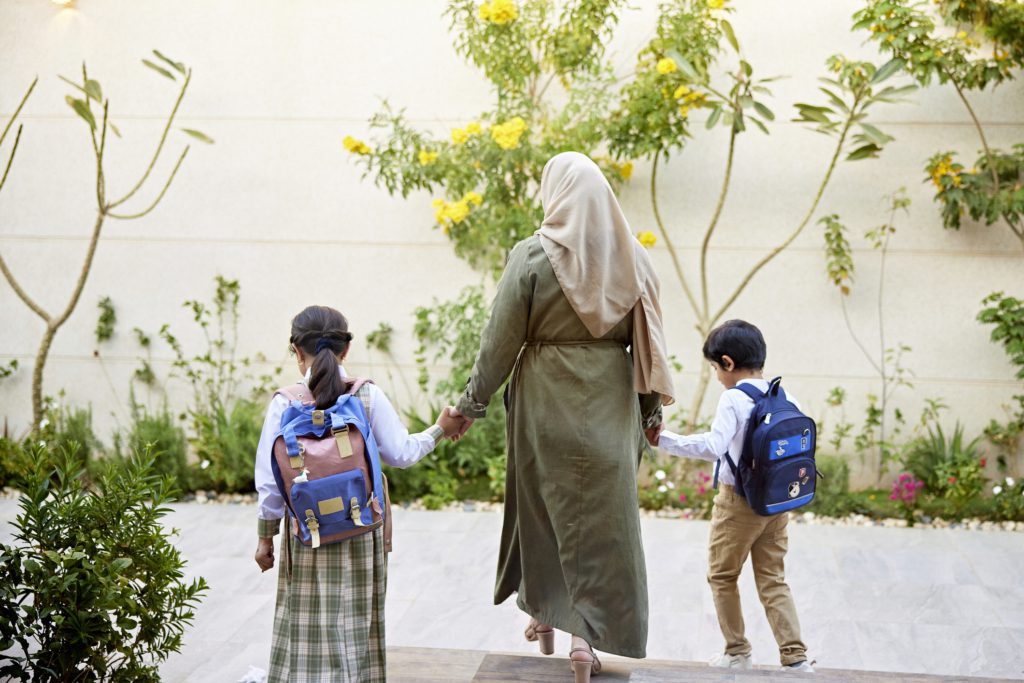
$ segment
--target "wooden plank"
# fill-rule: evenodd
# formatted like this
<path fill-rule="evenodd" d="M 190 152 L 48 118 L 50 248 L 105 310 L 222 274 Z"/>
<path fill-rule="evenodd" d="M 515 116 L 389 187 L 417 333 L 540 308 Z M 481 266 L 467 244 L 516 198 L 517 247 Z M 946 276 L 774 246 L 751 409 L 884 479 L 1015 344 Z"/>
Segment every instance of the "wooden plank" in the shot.
<path fill-rule="evenodd" d="M 392 683 L 470 683 L 473 679 L 487 653 L 482 651 L 408 647 L 389 647 L 387 651 L 387 680 Z"/>

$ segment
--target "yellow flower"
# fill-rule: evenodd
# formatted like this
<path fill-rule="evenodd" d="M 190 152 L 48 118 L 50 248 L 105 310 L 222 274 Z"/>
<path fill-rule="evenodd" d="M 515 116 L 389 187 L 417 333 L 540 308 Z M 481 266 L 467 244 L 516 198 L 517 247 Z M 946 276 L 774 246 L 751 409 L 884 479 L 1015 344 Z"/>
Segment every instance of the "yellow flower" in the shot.
<path fill-rule="evenodd" d="M 687 119 L 689 114 L 690 108 L 689 106 L 685 105 L 684 105 L 680 107 L 680 114 L 683 119 Z"/>
<path fill-rule="evenodd" d="M 433 163 L 438 158 L 438 152 L 434 151 L 420 150 L 418 153 L 418 160 L 421 166 L 427 166 Z"/>
<path fill-rule="evenodd" d="M 961 30 L 956 35 L 957 38 L 961 40 L 965 40 L 967 38 L 967 34 L 966 32 Z"/>
<path fill-rule="evenodd" d="M 478 205 L 482 202 L 482 197 L 478 194 L 474 192 L 470 192 L 460 200 L 455 202 L 449 202 L 440 198 L 434 199 L 432 203 L 435 209 L 435 220 L 444 227 L 447 235 L 450 225 L 459 223 L 466 219 L 471 210 L 469 205 L 471 202 Z"/>
<path fill-rule="evenodd" d="M 481 123 L 473 121 L 466 125 L 466 132 L 470 135 L 479 135 L 482 131 Z"/>
<path fill-rule="evenodd" d="M 642 246 L 649 249 L 655 245 L 657 241 L 657 236 L 649 230 L 640 232 L 636 235 L 636 239 L 640 242 Z"/>
<path fill-rule="evenodd" d="M 348 152 L 364 155 L 370 154 L 371 150 L 364 142 L 351 136 L 346 136 L 343 140 L 343 145 Z"/>
<path fill-rule="evenodd" d="M 678 66 L 672 58 L 666 57 L 659 60 L 656 65 L 657 72 L 662 75 L 666 75 L 677 71 Z"/>
<path fill-rule="evenodd" d="M 633 162 L 626 162 L 620 166 L 618 170 L 621 177 L 626 180 L 630 180 L 633 170 Z"/>
<path fill-rule="evenodd" d="M 458 145 L 462 145 L 468 140 L 469 136 L 468 132 L 464 129 L 460 128 L 456 128 L 451 131 L 451 139 L 453 144 Z"/>
<path fill-rule="evenodd" d="M 518 15 L 518 10 L 513 0 L 490 0 L 492 1 L 482 3 L 479 9 L 479 15 L 482 20 L 491 22 L 499 25 L 503 25 L 515 20 Z"/>
<path fill-rule="evenodd" d="M 482 203 L 483 198 L 479 193 L 471 191 L 467 193 L 463 198 L 463 201 L 471 203 L 479 207 Z"/>
<path fill-rule="evenodd" d="M 690 88 L 685 85 L 681 85 L 674 91 L 673 98 L 678 100 L 682 98 L 691 92 Z"/>
<path fill-rule="evenodd" d="M 491 127 L 491 136 L 502 149 L 509 150 L 517 148 L 520 143 L 520 137 L 527 130 L 527 125 L 522 117 L 517 116 L 501 124 L 497 124 Z"/>
<path fill-rule="evenodd" d="M 715 10 L 722 9 L 725 3 L 725 0 L 707 0 L 707 5 L 710 9 Z"/>

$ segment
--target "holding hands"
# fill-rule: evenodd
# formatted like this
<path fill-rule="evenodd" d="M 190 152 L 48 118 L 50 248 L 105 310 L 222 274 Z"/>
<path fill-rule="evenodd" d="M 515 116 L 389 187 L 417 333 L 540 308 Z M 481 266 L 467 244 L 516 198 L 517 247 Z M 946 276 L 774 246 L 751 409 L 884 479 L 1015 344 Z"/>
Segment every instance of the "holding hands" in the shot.
<path fill-rule="evenodd" d="M 466 417 L 459 413 L 453 406 L 447 406 L 438 417 L 436 423 L 443 431 L 445 437 L 457 442 L 468 430 L 474 420 Z"/>

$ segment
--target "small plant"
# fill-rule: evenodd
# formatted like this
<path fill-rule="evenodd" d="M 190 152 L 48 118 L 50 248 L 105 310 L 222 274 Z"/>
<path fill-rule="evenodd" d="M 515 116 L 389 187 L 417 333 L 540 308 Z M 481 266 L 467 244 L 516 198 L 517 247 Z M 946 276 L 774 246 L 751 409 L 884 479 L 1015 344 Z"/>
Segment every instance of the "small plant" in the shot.
<path fill-rule="evenodd" d="M 195 610 L 207 586 L 203 579 L 184 580 L 184 561 L 162 522 L 175 491 L 168 480 L 154 475 L 148 457 L 132 457 L 123 466 L 111 464 L 103 470 L 94 491 L 85 485 L 76 457 L 64 454 L 52 465 L 51 450 L 35 447 L 31 455 L 36 467 L 23 480 L 13 544 L 0 546 L 0 678 L 22 681 L 159 681 L 158 663 L 181 649 L 183 632 L 195 617 Z"/>
<path fill-rule="evenodd" d="M 100 299 L 98 303 L 99 314 L 94 334 L 97 343 L 101 343 L 110 339 L 113 335 L 117 320 L 116 311 L 110 298 L 106 296 Z"/>
<path fill-rule="evenodd" d="M 1001 482 L 996 484 L 992 487 L 993 501 L 993 517 L 998 521 L 1011 520 L 1015 521 L 1024 519 L 1024 481 L 1018 482 L 1013 477 L 1007 477 Z"/>
<path fill-rule="evenodd" d="M 92 474 L 98 458 L 106 450 L 94 432 L 91 408 L 70 407 L 63 403 L 63 393 L 58 402 L 54 403 L 51 399 L 47 399 L 45 416 L 36 434 L 38 442 L 54 452 L 64 453 L 76 463 L 78 468 Z"/>
<path fill-rule="evenodd" d="M 949 499 L 960 510 L 966 503 L 980 494 L 984 483 L 983 467 L 984 460 L 978 457 L 979 437 L 965 443 L 962 425 L 957 423 L 953 433 L 948 439 L 940 425 L 928 426 L 926 435 L 919 437 L 908 444 L 903 456 L 903 464 L 905 469 L 923 482 L 928 493 Z"/>
<path fill-rule="evenodd" d="M 915 521 L 915 514 L 918 504 L 919 490 L 924 487 L 924 482 L 907 473 L 901 473 L 893 483 L 890 500 L 898 502 L 903 512 L 903 517 L 907 522 L 909 526 L 913 526 Z"/>
<path fill-rule="evenodd" d="M 19 369 L 19 363 L 17 359 L 13 359 L 4 364 L 0 365 L 0 380 L 6 379 L 14 374 Z"/>
<path fill-rule="evenodd" d="M 238 281 L 217 276 L 212 305 L 196 300 L 186 301 L 183 305 L 192 311 L 194 322 L 199 326 L 205 341 L 205 349 L 191 357 L 187 355 L 179 339 L 164 325 L 159 334 L 175 353 L 174 372 L 189 382 L 192 390 L 192 401 L 187 413 L 190 429 L 189 440 L 200 465 L 191 474 L 194 486 L 227 491 L 247 491 L 253 489 L 255 455 L 261 433 L 265 410 L 265 401 L 280 370 L 257 375 L 254 369 L 255 364 L 264 360 L 261 355 L 254 359 L 237 357 L 237 331 L 240 288 Z M 146 335 L 137 332 L 140 343 Z"/>
<path fill-rule="evenodd" d="M 129 458 L 131 453 L 149 452 L 153 459 L 153 472 L 158 475 L 168 477 L 180 491 L 190 490 L 189 472 L 187 462 L 188 446 L 186 436 L 177 419 L 169 410 L 165 404 L 154 411 L 136 401 L 133 391 L 129 399 L 131 423 L 127 432 L 115 434 L 113 448 L 116 457 L 122 460 Z"/>

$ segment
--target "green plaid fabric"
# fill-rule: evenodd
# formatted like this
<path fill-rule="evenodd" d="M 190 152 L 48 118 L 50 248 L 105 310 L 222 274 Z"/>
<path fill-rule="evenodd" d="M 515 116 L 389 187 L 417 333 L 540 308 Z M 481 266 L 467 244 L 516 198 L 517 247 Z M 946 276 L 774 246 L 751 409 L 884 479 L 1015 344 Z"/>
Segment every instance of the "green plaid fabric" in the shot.
<path fill-rule="evenodd" d="M 281 525 L 281 519 L 266 520 L 258 517 L 258 538 L 271 538 L 279 533 Z"/>
<path fill-rule="evenodd" d="M 386 562 L 382 527 L 371 533 L 315 549 L 305 547 L 290 534 L 283 535 L 279 564 L 279 577 L 269 677 L 269 683 L 383 683 L 386 679 L 384 608 L 386 585 Z M 292 577 L 289 582 L 284 544 L 290 540 L 292 556 Z"/>

